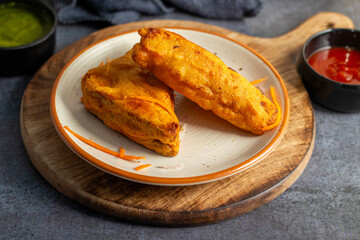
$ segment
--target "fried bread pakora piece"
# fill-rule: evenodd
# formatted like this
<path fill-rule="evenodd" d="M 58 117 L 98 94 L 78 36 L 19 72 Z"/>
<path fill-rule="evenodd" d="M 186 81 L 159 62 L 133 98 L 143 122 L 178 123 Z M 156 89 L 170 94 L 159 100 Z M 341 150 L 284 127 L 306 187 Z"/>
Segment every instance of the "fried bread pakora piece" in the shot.
<path fill-rule="evenodd" d="M 177 91 L 196 103 L 205 110 L 210 110 L 220 117 L 240 128 L 258 134 L 263 134 L 267 126 L 271 126 L 276 120 L 278 111 L 275 105 L 255 87 L 251 84 L 242 76 L 238 73 L 230 68 L 216 56 L 203 48 L 175 33 L 158 28 L 143 28 L 138 31 L 141 37 L 140 43 L 136 44 L 133 48 L 133 59 L 142 67 L 149 70 L 160 80 L 173 89 Z"/>
<path fill-rule="evenodd" d="M 131 50 L 123 56 L 115 59 L 102 66 L 91 69 L 82 77 L 81 87 L 83 95 L 82 101 L 86 109 L 95 115 L 108 126 L 124 135 L 134 141 L 165 156 L 175 156 L 179 150 L 179 122 L 174 112 L 174 99 L 173 90 L 169 88 L 157 79 L 148 71 L 139 67 L 132 59 L 132 52 Z"/>

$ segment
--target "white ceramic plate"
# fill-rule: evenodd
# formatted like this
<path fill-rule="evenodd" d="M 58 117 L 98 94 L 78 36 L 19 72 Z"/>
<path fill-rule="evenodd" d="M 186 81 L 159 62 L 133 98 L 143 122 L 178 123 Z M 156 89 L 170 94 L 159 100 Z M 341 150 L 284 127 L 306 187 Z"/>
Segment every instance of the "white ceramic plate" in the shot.
<path fill-rule="evenodd" d="M 168 157 L 162 156 L 130 140 L 106 126 L 92 114 L 86 111 L 80 100 L 82 96 L 80 83 L 83 75 L 91 68 L 98 66 L 101 61 L 106 62 L 107 58 L 111 59 L 121 56 L 127 52 L 140 38 L 136 31 L 114 36 L 90 46 L 75 56 L 62 70 L 55 81 L 51 97 L 51 114 L 56 129 L 63 140 L 78 155 L 95 166 L 103 170 L 119 177 L 138 182 L 157 185 L 188 185 L 209 182 L 233 175 L 253 165 L 267 156 L 277 145 L 281 140 L 285 132 L 289 118 L 289 100 L 285 86 L 280 76 L 272 66 L 259 54 L 242 44 L 219 35 L 192 29 L 183 29 L 171 28 L 170 30 L 179 34 L 201 46 L 220 57 L 228 66 L 238 71 L 250 81 L 268 76 L 267 80 L 259 84 L 270 99 L 270 85 L 274 86 L 278 98 L 278 102 L 282 109 L 282 122 L 279 126 L 263 135 L 257 136 L 239 129 L 209 112 L 202 109 L 188 99 L 177 93 L 176 98 L 175 111 L 183 129 L 180 133 L 181 142 L 179 154 L 174 157 Z M 118 151 L 120 147 L 126 148 L 126 154 L 146 157 L 140 164 L 123 160 L 107 154 L 92 147 L 79 140 L 62 127 L 67 126 L 76 133 L 114 151 Z M 139 171 L 133 170 L 137 165 L 152 163 L 151 167 Z"/>

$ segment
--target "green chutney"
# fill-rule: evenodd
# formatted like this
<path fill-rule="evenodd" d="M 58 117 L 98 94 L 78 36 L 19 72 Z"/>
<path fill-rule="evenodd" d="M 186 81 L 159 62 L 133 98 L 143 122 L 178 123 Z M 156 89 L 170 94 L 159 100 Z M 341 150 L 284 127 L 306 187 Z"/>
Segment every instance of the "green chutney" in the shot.
<path fill-rule="evenodd" d="M 28 44 L 33 42 L 39 39 L 45 35 L 44 29 L 39 18 L 32 12 L 24 7 L 18 6 L 13 2 L 6 4 L 0 4 L 0 47 L 15 47 Z"/>

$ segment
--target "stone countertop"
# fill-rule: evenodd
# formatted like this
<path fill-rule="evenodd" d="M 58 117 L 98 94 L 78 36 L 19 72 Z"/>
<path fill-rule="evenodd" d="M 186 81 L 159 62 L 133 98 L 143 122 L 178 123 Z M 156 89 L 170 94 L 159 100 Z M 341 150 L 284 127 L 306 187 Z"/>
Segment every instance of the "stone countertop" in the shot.
<path fill-rule="evenodd" d="M 0 239 L 360 239 L 360 113 L 346 114 L 333 112 L 313 104 L 315 114 L 316 128 L 315 146 L 309 163 L 304 172 L 292 186 L 273 201 L 251 212 L 227 221 L 209 225 L 194 227 L 162 227 L 134 224 L 93 211 L 65 197 L 50 185 L 37 171 L 30 162 L 21 139 L 19 123 L 19 113 L 22 96 L 27 84 L 33 78 L 31 74 L 15 77 L 0 77 Z M 250 35 L 262 37 L 274 37 L 288 32 L 319 11 L 332 11 L 345 14 L 353 20 L 356 28 L 360 28 L 360 2 L 356 0 L 304 0 L 300 1 L 278 0 L 265 1 L 263 9 L 257 16 L 234 21 L 206 19 L 181 12 L 175 12 L 160 16 L 143 16 L 138 20 L 163 19 L 180 19 L 197 21 L 216 25 Z M 93 32 L 107 26 L 102 24 L 79 24 L 75 25 L 59 25 L 57 32 L 57 40 L 56 51 Z"/>

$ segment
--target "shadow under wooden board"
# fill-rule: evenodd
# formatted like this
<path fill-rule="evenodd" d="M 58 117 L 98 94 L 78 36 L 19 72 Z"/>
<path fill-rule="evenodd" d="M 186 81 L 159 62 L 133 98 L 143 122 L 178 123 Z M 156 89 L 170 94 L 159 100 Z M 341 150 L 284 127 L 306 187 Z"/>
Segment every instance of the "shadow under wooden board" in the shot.
<path fill-rule="evenodd" d="M 48 182 L 66 196 L 94 210 L 124 219 L 141 223 L 163 225 L 184 226 L 208 224 L 230 219 L 253 210 L 271 201 L 291 186 L 304 170 L 310 158 L 314 146 L 315 130 L 314 115 L 309 97 L 296 71 L 295 62 L 301 47 L 307 38 L 317 32 L 327 28 L 353 28 L 353 22 L 347 17 L 338 13 L 324 12 L 313 16 L 291 32 L 275 38 L 266 39 L 249 36 L 216 26 L 196 22 L 177 20 L 158 20 L 137 22 L 105 28 L 90 35 L 70 45 L 50 58 L 33 77 L 24 93 L 21 110 L 21 127 L 22 137 L 28 154 L 33 164 Z M 74 55 L 91 44 L 110 36 L 138 29 L 144 27 L 184 27 L 200 29 L 220 34 L 244 43 L 262 55 L 275 67 L 282 77 L 289 93 L 291 108 L 289 126 L 283 139 L 274 151 L 259 163 L 233 176 L 217 181 L 200 185 L 168 187 L 147 185 L 124 180 L 101 171 L 81 159 L 65 145 L 54 128 L 50 117 L 49 100 L 53 82 L 60 71 Z"/>

